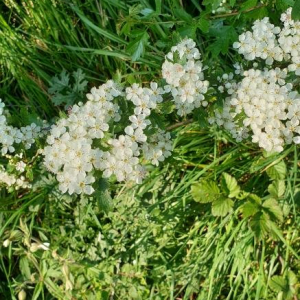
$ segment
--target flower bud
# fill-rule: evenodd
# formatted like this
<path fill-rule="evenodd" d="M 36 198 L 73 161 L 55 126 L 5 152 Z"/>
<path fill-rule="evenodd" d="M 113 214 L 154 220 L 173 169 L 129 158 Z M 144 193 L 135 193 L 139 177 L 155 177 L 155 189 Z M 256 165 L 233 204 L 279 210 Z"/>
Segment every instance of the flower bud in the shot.
<path fill-rule="evenodd" d="M 25 290 L 22 289 L 18 294 L 18 300 L 25 300 L 26 298 L 26 294 Z"/>

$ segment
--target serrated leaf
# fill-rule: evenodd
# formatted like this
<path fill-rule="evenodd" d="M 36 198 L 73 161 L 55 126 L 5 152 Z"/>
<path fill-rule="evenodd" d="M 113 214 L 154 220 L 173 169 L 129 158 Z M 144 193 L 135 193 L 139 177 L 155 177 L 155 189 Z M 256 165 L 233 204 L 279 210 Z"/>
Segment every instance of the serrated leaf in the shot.
<path fill-rule="evenodd" d="M 127 47 L 127 51 L 130 55 L 131 54 L 132 61 L 137 61 L 143 55 L 145 51 L 145 47 L 147 44 L 149 37 L 148 33 L 147 32 L 143 32 L 145 33 L 139 35 L 136 39 L 129 43 Z"/>
<path fill-rule="evenodd" d="M 286 290 L 288 286 L 287 283 L 286 279 L 282 276 L 273 276 L 270 281 L 270 286 L 272 290 L 277 292 L 284 291 Z"/>
<path fill-rule="evenodd" d="M 210 25 L 210 21 L 203 17 L 200 17 L 199 22 L 198 20 L 197 27 L 204 33 L 208 33 L 209 31 Z"/>
<path fill-rule="evenodd" d="M 253 217 L 251 221 L 250 222 L 250 226 L 254 233 L 256 237 L 260 239 L 267 235 L 267 234 L 270 230 L 270 225 L 271 227 L 270 221 L 267 215 L 262 212 L 257 212 Z"/>
<path fill-rule="evenodd" d="M 295 2 L 293 6 L 291 15 L 293 20 L 298 20 L 296 21 L 300 20 L 300 0 L 295 0 Z"/>
<path fill-rule="evenodd" d="M 278 293 L 282 293 L 283 297 L 284 300 L 291 300 L 296 295 L 297 291 L 296 284 L 297 286 L 297 278 L 295 274 L 291 271 L 288 271 L 286 275 L 280 276 L 277 275 L 272 277 L 270 281 L 270 286 L 272 290 Z"/>
<path fill-rule="evenodd" d="M 294 0 L 277 0 L 276 3 L 276 8 L 281 11 L 284 11 L 288 9 L 288 8 L 293 6 L 294 2 Z"/>
<path fill-rule="evenodd" d="M 283 195 L 285 191 L 285 182 L 282 180 L 275 180 L 277 181 L 273 181 L 268 187 L 268 191 L 272 197 L 278 198 L 282 196 L 284 196 Z"/>
<path fill-rule="evenodd" d="M 197 183 L 192 185 L 191 189 L 191 193 L 193 198 L 196 202 L 205 203 L 209 203 L 219 199 L 220 195 L 220 191 L 216 183 L 212 181 L 203 181 L 199 183 Z"/>
<path fill-rule="evenodd" d="M 237 32 L 233 26 L 225 26 L 221 25 L 220 27 L 219 25 L 214 28 L 211 28 L 209 32 L 212 36 L 216 37 L 216 41 L 210 45 L 207 49 L 212 53 L 213 57 L 217 57 L 220 53 L 225 54 L 228 52 L 229 47 L 233 42 L 237 40 L 238 36 Z"/>
<path fill-rule="evenodd" d="M 50 88 L 48 89 L 48 93 L 53 94 L 60 92 L 69 86 L 69 74 L 67 74 L 66 70 L 64 70 L 60 73 L 59 77 L 57 76 L 55 76 L 51 79 L 50 84 Z"/>
<path fill-rule="evenodd" d="M 229 198 L 222 197 L 212 202 L 212 214 L 215 216 L 225 216 L 233 210 L 233 206 L 234 202 Z"/>
<path fill-rule="evenodd" d="M 274 219 L 274 218 L 280 221 L 281 223 L 283 220 L 283 213 L 281 208 L 276 200 L 272 198 L 268 198 L 263 204 L 264 211 Z"/>
<path fill-rule="evenodd" d="M 268 176 L 272 179 L 276 180 L 277 179 L 284 179 L 286 176 L 287 170 L 285 162 L 282 159 L 280 162 L 275 165 L 268 168 L 266 172 L 267 172 Z"/>
<path fill-rule="evenodd" d="M 247 201 L 249 202 L 246 202 L 242 207 L 242 211 L 244 219 L 245 218 L 252 216 L 254 216 L 260 209 L 260 207 L 256 204 L 258 203 Z"/>
<path fill-rule="evenodd" d="M 227 195 L 229 198 L 233 198 L 237 196 L 240 192 L 240 188 L 237 183 L 236 179 L 230 175 L 226 173 L 223 173 L 222 181 L 222 185 L 223 187 L 226 191 Z"/>
<path fill-rule="evenodd" d="M 78 68 L 76 72 L 75 70 L 73 73 L 74 82 L 75 81 L 73 86 L 73 90 L 78 93 L 83 92 L 84 92 L 85 89 L 88 83 L 85 79 L 85 75 L 82 70 Z"/>
<path fill-rule="evenodd" d="M 181 27 L 176 31 L 181 35 L 182 38 L 188 37 L 194 39 L 195 37 L 197 27 L 193 24 L 191 25 L 189 25 Z"/>

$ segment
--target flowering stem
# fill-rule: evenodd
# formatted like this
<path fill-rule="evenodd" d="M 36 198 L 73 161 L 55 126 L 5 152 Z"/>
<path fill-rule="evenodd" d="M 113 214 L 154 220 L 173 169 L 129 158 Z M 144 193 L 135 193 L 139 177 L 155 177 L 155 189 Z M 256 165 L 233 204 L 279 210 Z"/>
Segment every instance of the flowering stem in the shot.
<path fill-rule="evenodd" d="M 230 17 L 233 16 L 237 15 L 241 13 L 246 13 L 260 8 L 265 7 L 268 5 L 266 4 L 263 4 L 256 6 L 241 12 L 238 12 L 240 11 L 225 14 L 215 15 L 217 16 L 212 16 L 211 19 L 222 18 Z"/>
<path fill-rule="evenodd" d="M 177 128 L 182 126 L 187 125 L 193 122 L 193 119 L 190 119 L 183 121 L 169 126 L 169 127 L 166 128 L 167 131 L 170 131 Z"/>

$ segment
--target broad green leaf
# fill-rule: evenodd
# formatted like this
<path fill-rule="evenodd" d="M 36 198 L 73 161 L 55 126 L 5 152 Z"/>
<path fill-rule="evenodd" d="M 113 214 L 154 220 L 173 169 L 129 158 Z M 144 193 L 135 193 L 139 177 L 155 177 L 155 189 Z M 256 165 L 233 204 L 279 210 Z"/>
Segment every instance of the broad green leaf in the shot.
<path fill-rule="evenodd" d="M 258 1 L 259 0 L 246 0 L 248 1 L 244 1 L 244 2 L 241 6 L 241 10 L 240 10 L 241 12 L 252 8 L 256 6 Z"/>
<path fill-rule="evenodd" d="M 188 37 L 193 39 L 195 38 L 196 30 L 197 27 L 193 24 L 192 25 L 188 25 L 183 27 L 181 27 L 177 30 L 179 34 L 180 34 L 182 38 Z"/>
<path fill-rule="evenodd" d="M 229 198 L 225 198 L 221 197 L 213 202 L 212 205 L 212 214 L 215 216 L 224 216 L 231 212 L 232 213 L 234 201 Z"/>
<path fill-rule="evenodd" d="M 282 197 L 285 191 L 285 182 L 282 180 L 275 180 L 277 181 L 273 181 L 268 187 L 268 191 L 271 195 L 273 197 L 277 198 Z"/>
<path fill-rule="evenodd" d="M 232 26 L 223 26 L 223 24 L 216 24 L 216 26 L 211 28 L 209 32 L 211 36 L 215 37 L 216 41 L 208 46 L 207 50 L 211 52 L 214 57 L 218 56 L 220 53 L 225 54 L 227 53 L 230 45 L 238 39 L 238 35 L 234 27 Z"/>
<path fill-rule="evenodd" d="M 254 233 L 256 237 L 260 239 L 267 235 L 271 228 L 270 229 L 271 226 L 270 221 L 267 215 L 262 212 L 257 212 L 253 217 L 251 221 L 250 222 L 250 226 Z"/>
<path fill-rule="evenodd" d="M 197 27 L 201 29 L 200 30 L 204 33 L 207 33 L 209 31 L 210 25 L 210 21 L 203 17 L 200 17 L 200 18 L 197 24 Z"/>
<path fill-rule="evenodd" d="M 242 211 L 244 219 L 245 218 L 252 216 L 254 216 L 260 209 L 260 207 L 256 204 L 258 203 L 247 201 L 249 202 L 246 202 L 242 207 Z"/>
<path fill-rule="evenodd" d="M 24 256 L 20 258 L 19 265 L 20 270 L 23 276 L 28 280 L 30 280 L 31 275 L 31 271 L 30 270 L 28 258 L 25 256 Z"/>
<path fill-rule="evenodd" d="M 293 20 L 300 20 L 300 0 L 295 0 L 295 1 L 294 5 L 292 9 L 292 13 L 291 15 Z"/>
<path fill-rule="evenodd" d="M 132 299 L 138 299 L 139 297 L 139 295 L 135 287 L 133 286 L 132 285 L 129 289 L 129 295 L 131 298 Z"/>
<path fill-rule="evenodd" d="M 276 2 L 276 6 L 278 10 L 283 11 L 287 10 L 288 8 L 293 6 L 294 4 L 294 0 L 277 0 Z"/>
<path fill-rule="evenodd" d="M 272 179 L 284 179 L 286 176 L 287 170 L 285 162 L 282 159 L 280 162 L 275 165 L 268 168 L 266 172 L 267 172 L 268 176 Z"/>
<path fill-rule="evenodd" d="M 209 203 L 219 199 L 220 195 L 220 191 L 216 183 L 212 181 L 203 181 L 199 183 L 197 183 L 192 185 L 191 189 L 191 193 L 194 200 L 201 203 Z"/>
<path fill-rule="evenodd" d="M 297 287 L 296 289 L 297 282 L 297 278 L 295 274 L 291 271 L 288 271 L 286 275 L 280 276 L 277 275 L 272 277 L 270 282 L 270 286 L 273 291 L 280 293 L 282 293 L 283 297 L 284 300 L 291 300 L 297 293 Z"/>
<path fill-rule="evenodd" d="M 240 192 L 240 188 L 237 183 L 236 179 L 230 175 L 226 173 L 223 173 L 222 182 L 222 186 L 226 191 L 226 193 L 229 198 L 233 198 L 237 196 Z"/>
<path fill-rule="evenodd" d="M 130 54 L 133 61 L 137 61 L 143 55 L 145 51 L 145 47 L 147 44 L 149 37 L 148 33 L 146 32 L 144 32 L 144 33 L 140 35 L 134 40 L 128 44 L 127 48 L 127 52 Z"/>
<path fill-rule="evenodd" d="M 288 288 L 288 285 L 286 279 L 282 276 L 274 276 L 271 278 L 270 285 L 271 289 L 277 292 L 284 291 Z"/>
<path fill-rule="evenodd" d="M 279 220 L 281 223 L 283 220 L 283 212 L 281 208 L 276 200 L 272 198 L 268 198 L 263 204 L 264 211 L 274 219 L 274 218 Z"/>
<path fill-rule="evenodd" d="M 106 180 L 102 178 L 98 182 L 97 181 L 98 185 L 95 192 L 94 191 L 94 196 L 97 201 L 99 208 L 106 213 L 107 213 L 112 210 L 113 206 L 112 200 L 111 196 L 109 192 L 109 186 Z"/>

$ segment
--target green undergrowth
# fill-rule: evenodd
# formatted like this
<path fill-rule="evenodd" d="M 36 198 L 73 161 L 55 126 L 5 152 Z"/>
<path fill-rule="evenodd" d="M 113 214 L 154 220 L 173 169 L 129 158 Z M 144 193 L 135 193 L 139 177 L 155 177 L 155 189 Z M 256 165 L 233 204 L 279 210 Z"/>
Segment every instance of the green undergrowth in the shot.
<path fill-rule="evenodd" d="M 299 207 L 298 152 L 293 146 L 281 154 L 265 157 L 262 152 L 247 145 L 240 147 L 212 130 L 208 132 L 193 124 L 177 130 L 175 154 L 163 168 L 155 168 L 140 187 L 123 186 L 112 192 L 107 191 L 108 183 L 104 182 L 97 201 L 88 198 L 74 199 L 67 196 L 61 197 L 54 189 L 53 178 L 44 177 L 53 193 L 29 194 L 7 206 L 11 211 L 1 211 L 1 236 L 11 242 L 8 248 L 2 248 L 1 264 L 2 274 L 2 290 L 5 295 L 14 294 L 24 289 L 31 299 L 111 299 L 223 299 L 295 299 L 299 283 Z M 196 185 L 213 182 L 221 194 L 229 197 L 233 203 L 229 211 L 211 211 L 215 195 L 210 187 L 202 204 L 195 195 Z M 35 245 L 50 242 L 50 250 L 34 249 Z"/>
<path fill-rule="evenodd" d="M 299 262 L 300 250 L 299 228 L 300 184 L 298 175 L 299 155 L 297 147 L 289 145 L 281 154 L 267 154 L 250 143 L 236 143 L 214 126 L 208 130 L 201 116 L 194 116 L 195 122 L 184 120 L 186 125 L 173 127 L 174 155 L 159 167 L 148 166 L 149 175 L 141 186 L 120 185 L 102 180 L 95 198 L 73 197 L 59 193 L 54 177 L 36 169 L 33 174 L 33 190 L 8 194 L 4 189 L 0 190 L 0 299 L 21 299 L 25 292 L 28 299 L 184 299 L 215 300 L 274 299 L 281 300 L 298 299 L 300 274 Z M 222 1 L 137 0 L 65 1 L 44 0 L 36 1 L 3 0 L 0 4 L 0 95 L 9 110 L 12 123 L 26 125 L 39 118 L 51 121 L 72 104 L 85 100 L 85 92 L 111 78 L 118 82 L 130 84 L 136 81 L 146 83 L 160 73 L 160 66 L 165 54 L 181 37 L 187 36 L 196 40 L 208 69 L 208 77 L 213 66 L 221 74 L 228 71 L 234 60 L 233 42 L 255 19 L 267 16 L 276 24 L 279 14 L 295 2 L 289 0 L 267 1 L 226 1 L 232 10 L 230 14 L 212 14 Z M 164 127 L 181 122 L 168 107 L 160 107 L 165 112 Z"/>

